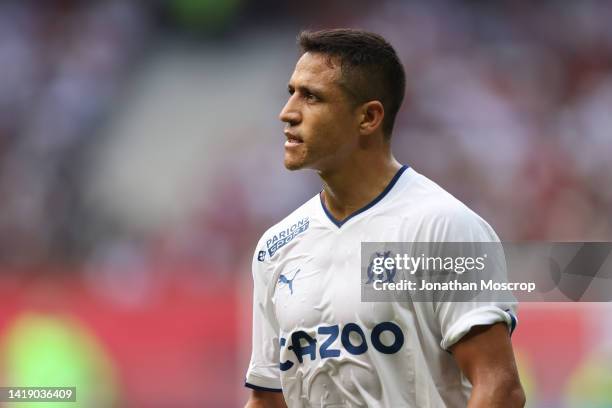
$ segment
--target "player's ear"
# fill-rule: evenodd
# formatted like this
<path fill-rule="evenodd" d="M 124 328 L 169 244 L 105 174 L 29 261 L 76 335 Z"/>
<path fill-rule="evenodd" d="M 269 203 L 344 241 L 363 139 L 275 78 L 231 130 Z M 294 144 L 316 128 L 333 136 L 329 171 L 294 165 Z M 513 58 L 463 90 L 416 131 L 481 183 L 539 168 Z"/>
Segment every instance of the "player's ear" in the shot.
<path fill-rule="evenodd" d="M 359 127 L 360 133 L 363 135 L 369 135 L 373 133 L 380 128 L 381 128 L 384 116 L 384 107 L 380 101 L 375 100 L 364 103 L 360 108 L 361 111 Z"/>

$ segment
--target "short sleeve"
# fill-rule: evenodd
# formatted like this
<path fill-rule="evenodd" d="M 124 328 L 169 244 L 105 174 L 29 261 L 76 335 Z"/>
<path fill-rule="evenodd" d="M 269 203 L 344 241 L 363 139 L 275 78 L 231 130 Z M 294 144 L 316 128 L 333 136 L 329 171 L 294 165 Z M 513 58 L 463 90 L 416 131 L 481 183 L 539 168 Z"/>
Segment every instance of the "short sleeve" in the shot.
<path fill-rule="evenodd" d="M 252 265 L 253 285 L 254 283 L 253 296 L 252 341 L 252 351 L 250 363 L 246 375 L 245 386 L 257 390 L 281 392 L 279 361 L 279 327 L 275 316 L 272 299 L 274 285 L 271 285 L 272 273 L 268 265 L 269 258 L 265 250 L 261 250 L 261 242 L 257 248 L 253 257 Z"/>
<path fill-rule="evenodd" d="M 434 302 L 434 311 L 442 337 L 440 345 L 443 349 L 447 350 L 456 343 L 475 326 L 484 325 L 492 325 L 499 322 L 505 323 L 511 335 L 517 324 L 517 302 L 507 300 L 501 301 L 493 301 Z M 499 239 L 489 224 L 468 208 L 461 205 L 438 212 L 431 221 L 431 242 L 499 242 Z M 506 276 L 506 268 L 502 250 L 501 261 L 497 267 L 498 272 Z"/>

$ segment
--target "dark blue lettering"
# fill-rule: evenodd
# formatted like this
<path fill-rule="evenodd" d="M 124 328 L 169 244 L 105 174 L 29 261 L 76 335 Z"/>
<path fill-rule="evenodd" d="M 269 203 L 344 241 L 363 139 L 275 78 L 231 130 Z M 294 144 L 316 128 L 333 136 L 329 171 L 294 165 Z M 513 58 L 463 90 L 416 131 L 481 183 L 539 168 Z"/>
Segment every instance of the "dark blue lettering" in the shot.
<path fill-rule="evenodd" d="M 286 371 L 290 369 L 294 364 L 294 363 L 288 360 L 284 362 L 281 362 L 279 366 L 281 371 Z M 280 341 L 280 347 L 284 347 L 286 344 L 286 338 L 281 338 Z"/>
<path fill-rule="evenodd" d="M 291 338 L 292 346 L 289 347 L 290 350 L 293 350 L 299 362 L 299 363 L 303 363 L 303 356 L 309 354 L 312 361 L 316 359 L 316 339 L 314 339 L 304 331 L 299 331 L 292 333 Z M 308 345 L 302 346 L 301 340 L 303 339 L 307 341 Z"/>
<path fill-rule="evenodd" d="M 400 327 L 395 324 L 391 322 L 383 322 L 375 326 L 372 331 L 371 336 L 372 343 L 375 349 L 382 353 L 387 354 L 393 354 L 400 350 L 400 349 L 404 343 L 404 336 Z M 389 331 L 393 333 L 395 338 L 394 343 L 389 346 L 384 345 L 381 341 L 380 337 L 383 331 Z"/>
<path fill-rule="evenodd" d="M 346 349 L 350 353 L 354 355 L 358 355 L 362 354 L 366 352 L 368 348 L 365 335 L 363 331 L 357 324 L 353 323 L 348 323 L 342 330 L 341 340 L 342 344 Z M 355 332 L 361 337 L 362 341 L 360 345 L 354 346 L 350 341 L 349 337 L 351 332 Z"/>
<path fill-rule="evenodd" d="M 336 357 L 340 356 L 340 350 L 336 349 L 327 349 L 337 338 L 339 334 L 339 328 L 338 324 L 333 326 L 321 327 L 318 328 L 318 333 L 325 335 L 330 335 L 325 342 L 322 343 L 320 349 L 320 355 L 321 359 L 331 357 Z"/>

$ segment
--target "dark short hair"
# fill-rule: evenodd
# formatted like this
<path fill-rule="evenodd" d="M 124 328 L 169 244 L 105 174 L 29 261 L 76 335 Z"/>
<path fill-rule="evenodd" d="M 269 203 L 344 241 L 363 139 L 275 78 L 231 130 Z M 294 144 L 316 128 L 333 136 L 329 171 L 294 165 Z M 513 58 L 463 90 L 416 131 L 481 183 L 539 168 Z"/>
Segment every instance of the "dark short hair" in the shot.
<path fill-rule="evenodd" d="M 377 100 L 381 102 L 385 110 L 385 115 L 382 126 L 385 137 L 390 139 L 396 116 L 403 101 L 405 90 L 405 74 L 404 69 L 393 47 L 380 35 L 358 29 L 328 29 L 317 31 L 302 31 L 298 36 L 298 43 L 303 53 L 309 52 L 320 53 L 339 58 L 341 67 L 342 77 L 341 84 L 353 99 L 356 104 L 360 104 L 373 100 Z"/>

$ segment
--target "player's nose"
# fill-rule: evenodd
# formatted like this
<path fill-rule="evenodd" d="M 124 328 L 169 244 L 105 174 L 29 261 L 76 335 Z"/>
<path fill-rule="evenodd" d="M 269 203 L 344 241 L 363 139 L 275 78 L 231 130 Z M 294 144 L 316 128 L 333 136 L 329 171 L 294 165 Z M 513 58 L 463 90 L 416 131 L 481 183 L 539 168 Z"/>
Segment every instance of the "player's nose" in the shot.
<path fill-rule="evenodd" d="M 279 119 L 283 122 L 287 123 L 293 126 L 297 124 L 301 121 L 301 114 L 297 105 L 293 101 L 293 96 L 287 102 L 281 111 L 279 115 Z"/>

